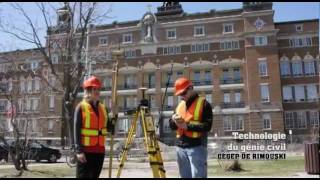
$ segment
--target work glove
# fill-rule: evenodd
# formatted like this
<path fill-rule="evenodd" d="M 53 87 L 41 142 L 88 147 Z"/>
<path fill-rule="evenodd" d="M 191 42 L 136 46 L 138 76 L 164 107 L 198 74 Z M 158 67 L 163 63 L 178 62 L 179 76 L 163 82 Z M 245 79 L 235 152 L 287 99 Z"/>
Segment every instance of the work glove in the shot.
<path fill-rule="evenodd" d="M 108 132 L 110 132 L 113 136 L 115 132 L 115 128 L 116 120 L 115 118 L 111 118 L 109 122 L 108 123 L 108 128 L 107 126 Z"/>

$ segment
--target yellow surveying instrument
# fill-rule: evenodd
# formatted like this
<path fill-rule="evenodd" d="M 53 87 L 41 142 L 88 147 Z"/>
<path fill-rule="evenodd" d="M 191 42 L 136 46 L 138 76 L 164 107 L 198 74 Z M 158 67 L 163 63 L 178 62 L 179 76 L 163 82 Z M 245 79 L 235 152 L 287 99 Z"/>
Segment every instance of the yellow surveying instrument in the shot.
<path fill-rule="evenodd" d="M 148 100 L 144 98 L 145 90 L 148 89 L 143 87 L 138 89 L 142 91 L 142 99 L 137 109 L 133 110 L 133 117 L 126 141 L 124 149 L 122 153 L 120 162 L 119 167 L 117 171 L 117 177 L 119 178 L 125 162 L 127 155 L 136 133 L 138 120 L 140 117 L 144 138 L 144 144 L 146 148 L 148 155 L 150 164 L 153 174 L 153 178 L 165 178 L 165 172 L 162 158 L 159 145 L 156 136 L 154 122 L 149 108 L 149 104 Z"/>

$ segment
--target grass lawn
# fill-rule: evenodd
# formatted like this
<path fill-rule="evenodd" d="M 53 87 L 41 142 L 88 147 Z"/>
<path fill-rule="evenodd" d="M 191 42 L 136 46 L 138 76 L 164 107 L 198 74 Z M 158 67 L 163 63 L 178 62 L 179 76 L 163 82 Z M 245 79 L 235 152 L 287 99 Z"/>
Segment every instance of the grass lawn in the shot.
<path fill-rule="evenodd" d="M 286 176 L 293 175 L 298 172 L 304 172 L 304 157 L 302 156 L 294 156 L 289 157 L 287 156 L 285 160 L 264 160 L 266 161 L 260 160 L 239 160 L 239 161 L 242 166 L 241 167 L 246 171 L 236 172 L 226 171 L 220 167 L 217 160 L 211 161 L 209 161 L 208 165 L 208 175 L 211 176 Z M 222 164 L 226 165 L 231 163 L 233 161 L 222 161 Z"/>
<path fill-rule="evenodd" d="M 287 156 L 285 160 L 270 160 L 266 161 L 260 160 L 241 160 L 239 161 L 242 166 L 241 166 L 244 171 L 236 172 L 226 171 L 220 167 L 217 160 L 208 160 L 208 177 L 223 176 L 229 177 L 240 176 L 291 176 L 299 172 L 304 172 L 304 156 Z M 21 177 L 29 177 L 39 178 L 46 177 L 50 178 L 59 177 L 75 177 L 75 168 L 71 168 L 64 163 L 58 163 L 60 164 L 47 165 L 43 165 L 29 166 L 29 171 L 25 171 Z M 139 178 L 139 174 L 149 172 L 150 168 L 148 163 L 134 162 L 129 162 L 126 166 L 122 174 L 124 175 L 128 172 L 134 170 L 133 174 L 138 176 Z M 13 168 L 0 168 L 0 178 L 7 177 L 14 177 L 18 172 Z M 168 167 L 167 172 L 167 177 L 178 177 L 177 167 L 175 161 L 174 161 L 167 164 Z M 108 162 L 106 161 L 103 168 L 102 177 L 107 177 L 108 166 Z M 118 166 L 118 162 L 114 162 L 113 167 L 113 175 L 114 177 Z M 225 166 L 232 163 L 232 161 L 227 161 L 223 160 L 225 161 L 221 161 L 224 167 Z"/>
<path fill-rule="evenodd" d="M 46 178 L 65 177 L 75 177 L 75 168 L 71 168 L 65 164 L 60 164 L 62 165 L 54 166 L 34 166 L 27 168 L 30 170 L 28 171 L 24 171 L 22 176 L 20 177 L 26 178 L 30 177 L 29 178 L 33 177 L 38 178 L 42 178 L 48 177 Z M 17 172 L 14 168 L 9 168 L 11 169 L 0 169 L 0 178 L 4 178 L 5 177 L 9 178 L 16 177 L 15 175 L 18 174 L 18 170 Z"/>

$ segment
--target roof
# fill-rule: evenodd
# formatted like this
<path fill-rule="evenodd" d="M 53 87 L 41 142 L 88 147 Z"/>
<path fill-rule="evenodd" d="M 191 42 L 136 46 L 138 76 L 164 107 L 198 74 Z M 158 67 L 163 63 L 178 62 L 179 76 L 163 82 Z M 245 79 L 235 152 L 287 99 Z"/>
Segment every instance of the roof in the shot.
<path fill-rule="evenodd" d="M 277 22 L 273 23 L 276 25 L 289 24 L 303 23 L 308 22 L 319 22 L 319 19 L 306 19 L 305 20 L 301 20 L 289 21 Z"/>

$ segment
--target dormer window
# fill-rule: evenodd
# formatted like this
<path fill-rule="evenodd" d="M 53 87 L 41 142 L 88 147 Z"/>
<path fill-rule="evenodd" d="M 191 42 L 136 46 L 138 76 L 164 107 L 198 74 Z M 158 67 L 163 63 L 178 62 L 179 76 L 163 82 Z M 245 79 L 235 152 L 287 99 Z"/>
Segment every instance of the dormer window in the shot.
<path fill-rule="evenodd" d="M 303 30 L 303 25 L 301 24 L 297 24 L 299 25 L 295 25 L 296 32 L 302 32 Z"/>
<path fill-rule="evenodd" d="M 124 34 L 123 37 L 123 44 L 130 43 L 134 42 L 132 40 L 132 34 Z"/>

